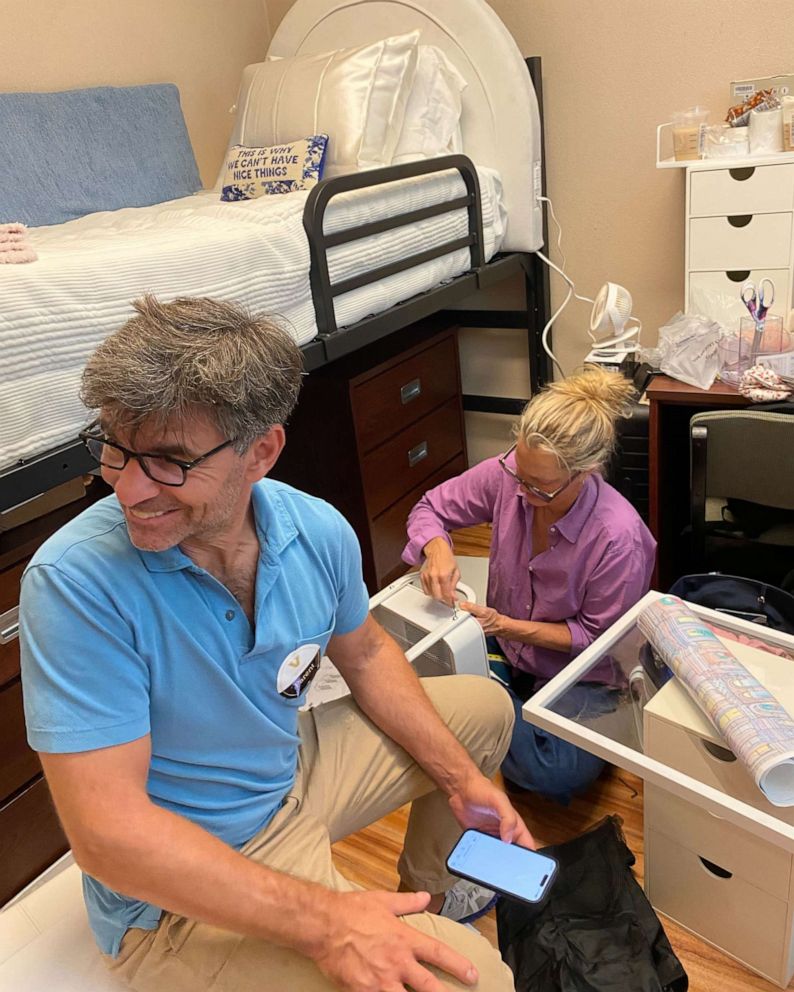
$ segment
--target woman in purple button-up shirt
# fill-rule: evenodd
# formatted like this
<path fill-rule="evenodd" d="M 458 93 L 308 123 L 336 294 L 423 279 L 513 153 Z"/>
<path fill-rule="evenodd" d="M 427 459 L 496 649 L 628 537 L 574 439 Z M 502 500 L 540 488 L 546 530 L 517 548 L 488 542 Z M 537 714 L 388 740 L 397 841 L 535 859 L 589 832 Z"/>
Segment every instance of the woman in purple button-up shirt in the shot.
<path fill-rule="evenodd" d="M 590 367 L 584 373 L 553 383 L 529 402 L 518 425 L 515 443 L 505 455 L 485 461 L 425 494 L 410 514 L 404 560 L 412 564 L 423 562 L 421 577 L 426 593 L 452 604 L 459 573 L 447 531 L 486 522 L 493 524 L 486 606 L 462 603 L 479 621 L 505 663 L 495 666 L 513 697 L 517 717 L 512 746 L 503 766 L 504 775 L 516 785 L 566 801 L 596 778 L 604 764 L 598 759 L 523 721 L 520 704 L 560 670 L 647 592 L 655 555 L 655 541 L 633 507 L 599 474 L 615 444 L 615 419 L 630 412 L 634 387 L 621 375 Z M 573 701 L 578 706 L 611 707 L 612 688 L 595 685 L 582 690 L 589 698 Z"/>

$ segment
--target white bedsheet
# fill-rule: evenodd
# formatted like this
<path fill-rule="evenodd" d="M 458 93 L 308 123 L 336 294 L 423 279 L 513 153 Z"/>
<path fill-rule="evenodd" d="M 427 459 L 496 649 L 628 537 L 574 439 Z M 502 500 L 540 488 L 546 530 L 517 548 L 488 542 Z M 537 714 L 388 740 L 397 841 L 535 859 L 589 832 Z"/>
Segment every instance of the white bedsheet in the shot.
<path fill-rule="evenodd" d="M 233 203 L 221 203 L 213 191 L 149 207 L 95 214 L 61 225 L 30 230 L 30 239 L 40 258 L 32 264 L 0 266 L 0 470 L 72 439 L 88 420 L 78 397 L 80 371 L 94 347 L 132 315 L 130 301 L 148 291 L 164 299 L 201 295 L 236 301 L 257 312 L 279 315 L 300 345 L 309 341 L 317 334 L 309 281 L 309 247 L 302 223 L 306 192 Z M 376 189 L 353 191 L 333 199 L 326 213 L 325 232 L 329 233 L 461 195 L 465 186 L 456 171 L 403 181 Z M 465 209 L 329 250 L 329 270 L 335 282 L 467 233 Z M 337 324 L 343 328 L 451 278 L 469 268 L 467 248 L 341 296 L 336 301 Z M 479 169 L 486 259 L 499 250 L 505 226 L 497 172 Z"/>

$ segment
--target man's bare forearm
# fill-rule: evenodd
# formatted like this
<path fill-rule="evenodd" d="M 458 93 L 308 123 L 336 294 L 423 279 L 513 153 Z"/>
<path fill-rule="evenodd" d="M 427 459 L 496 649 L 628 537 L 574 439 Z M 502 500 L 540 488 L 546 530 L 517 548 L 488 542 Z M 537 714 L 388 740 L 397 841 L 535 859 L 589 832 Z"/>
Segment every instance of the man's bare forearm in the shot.
<path fill-rule="evenodd" d="M 267 868 L 251 860 L 186 819 L 142 799 L 124 818 L 124 824 L 115 819 L 92 831 L 83 848 L 75 844 L 75 856 L 82 869 L 112 889 L 177 914 L 286 946 L 312 958 L 323 945 L 337 895 L 328 889 Z"/>

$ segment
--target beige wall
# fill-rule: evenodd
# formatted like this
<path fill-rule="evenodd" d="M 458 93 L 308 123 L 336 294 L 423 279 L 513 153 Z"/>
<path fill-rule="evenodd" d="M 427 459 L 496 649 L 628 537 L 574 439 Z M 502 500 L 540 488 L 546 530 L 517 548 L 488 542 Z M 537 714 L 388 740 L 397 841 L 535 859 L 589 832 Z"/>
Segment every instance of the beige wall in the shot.
<path fill-rule="evenodd" d="M 0 0 L 0 37 L 3 51 L 0 60 L 0 91 L 44 91 L 96 85 L 121 85 L 156 82 L 174 82 L 179 87 L 186 121 L 205 185 L 214 183 L 232 125 L 228 110 L 234 102 L 243 65 L 263 59 L 271 37 L 265 0 L 24 0 Z"/>
<path fill-rule="evenodd" d="M 794 70 L 794 11 L 790 0 L 769 0 L 761 6 L 741 0 L 489 0 L 526 55 L 541 55 L 544 61 L 548 189 L 563 227 L 568 269 L 581 293 L 592 296 L 607 279 L 625 284 L 635 299 L 635 313 L 644 321 L 644 342 L 655 342 L 657 328 L 681 306 L 683 298 L 683 178 L 678 170 L 658 171 L 654 165 L 655 124 L 668 119 L 671 111 L 701 102 L 712 108 L 714 120 L 727 109 L 729 80 Z M 586 353 L 588 305 L 570 305 L 556 328 L 556 347 L 565 369 L 572 369 Z M 266 0 L 273 31 L 292 4 L 291 0 Z M 553 300 L 562 299 L 561 282 L 554 277 Z"/>

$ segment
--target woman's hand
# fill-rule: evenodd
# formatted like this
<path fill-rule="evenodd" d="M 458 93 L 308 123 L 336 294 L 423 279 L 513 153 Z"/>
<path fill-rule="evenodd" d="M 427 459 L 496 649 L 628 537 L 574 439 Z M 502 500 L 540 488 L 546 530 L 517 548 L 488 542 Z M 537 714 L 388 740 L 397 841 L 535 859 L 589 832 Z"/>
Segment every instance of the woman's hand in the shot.
<path fill-rule="evenodd" d="M 498 613 L 494 608 L 480 605 L 467 601 L 461 601 L 458 605 L 462 609 L 468 612 L 477 619 L 486 635 L 509 637 L 509 630 L 510 618 Z"/>
<path fill-rule="evenodd" d="M 425 545 L 424 550 L 425 560 L 420 571 L 420 577 L 424 593 L 453 607 L 455 603 L 455 595 L 457 584 L 460 578 L 460 572 L 452 549 L 444 538 L 434 538 Z"/>

